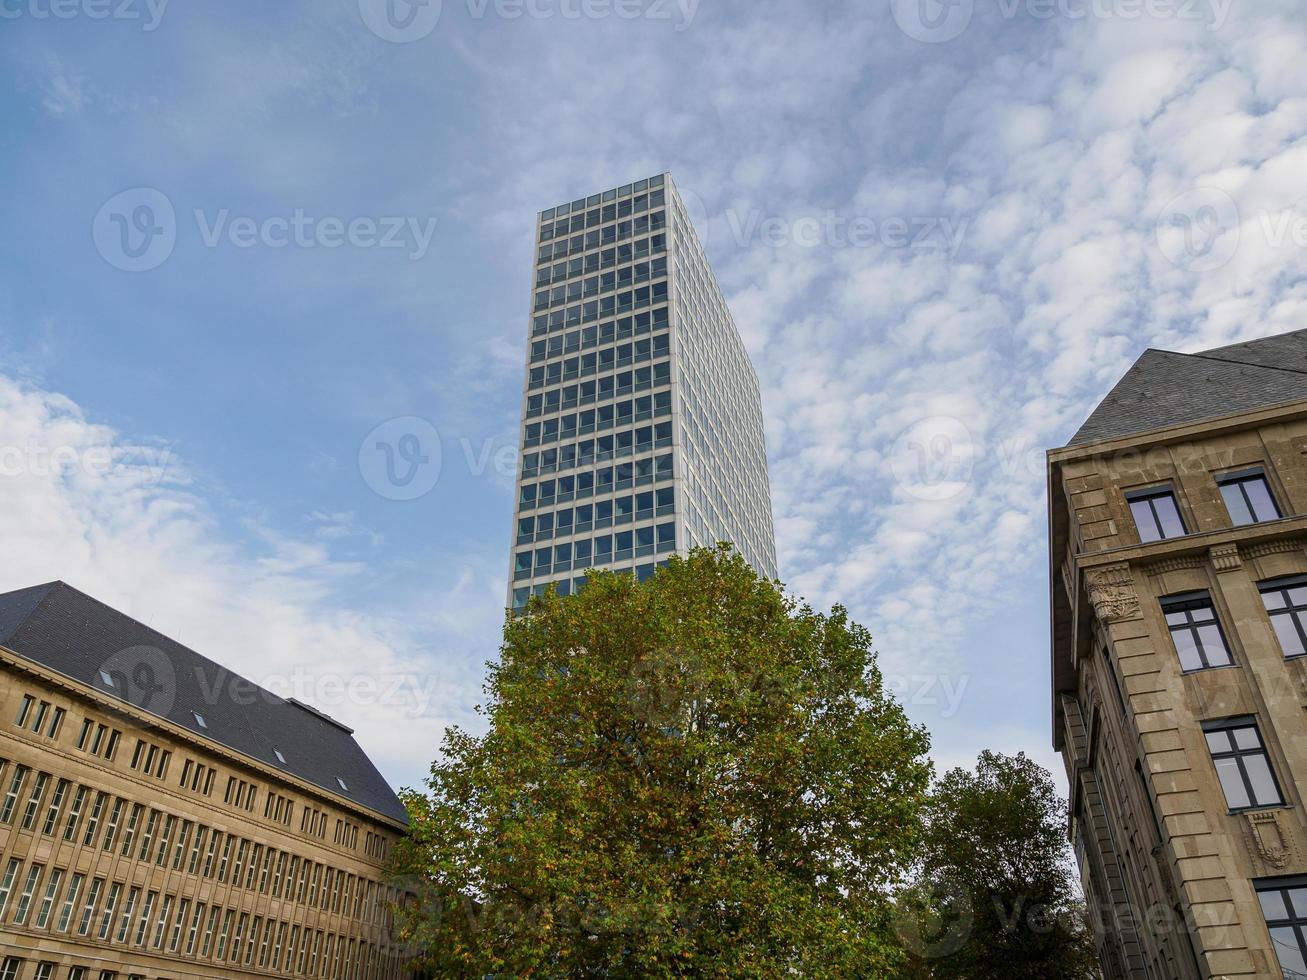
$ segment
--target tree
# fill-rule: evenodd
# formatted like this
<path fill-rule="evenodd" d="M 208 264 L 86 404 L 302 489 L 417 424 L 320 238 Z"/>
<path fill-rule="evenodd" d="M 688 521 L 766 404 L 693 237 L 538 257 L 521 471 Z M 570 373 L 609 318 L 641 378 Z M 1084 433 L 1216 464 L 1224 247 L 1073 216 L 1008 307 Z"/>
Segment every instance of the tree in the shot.
<path fill-rule="evenodd" d="M 926 732 L 912 725 L 883 686 L 867 632 L 837 607 L 826 617 L 793 600 L 724 546 L 673 559 L 649 581 L 638 584 L 629 576 L 596 571 L 577 596 L 542 596 L 506 625 L 500 661 L 489 665 L 485 736 L 450 729 L 423 793 L 406 792 L 412 831 L 398 851 L 399 868 L 418 897 L 401 920 L 402 933 L 421 953 L 420 966 L 441 977 L 864 977 L 890 974 L 904 956 L 892 929 L 888 886 L 911 862 L 931 772 Z"/>
<path fill-rule="evenodd" d="M 925 826 L 916 882 L 898 898 L 902 917 L 917 924 L 914 963 L 903 975 L 982 980 L 989 978 L 1081 978 L 1097 976 L 1093 944 L 1086 927 L 1068 852 L 1065 805 L 1048 772 L 1022 753 L 1012 757 L 987 751 L 981 753 L 974 773 L 958 768 L 946 773 L 933 788 L 925 812 Z"/>

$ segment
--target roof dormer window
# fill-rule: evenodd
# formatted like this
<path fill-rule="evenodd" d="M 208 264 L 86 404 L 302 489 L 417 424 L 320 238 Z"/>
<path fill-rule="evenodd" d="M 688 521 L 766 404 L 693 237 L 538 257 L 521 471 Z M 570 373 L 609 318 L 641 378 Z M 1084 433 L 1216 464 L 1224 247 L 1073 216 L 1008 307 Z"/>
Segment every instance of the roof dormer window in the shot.
<path fill-rule="evenodd" d="M 207 723 L 203 715 L 198 712 L 192 712 L 193 717 L 200 728 L 207 729 Z"/>
<path fill-rule="evenodd" d="M 284 765 L 286 764 L 286 759 L 280 749 L 274 748 L 274 754 L 278 762 Z"/>
<path fill-rule="evenodd" d="M 341 777 L 337 776 L 336 781 L 342 791 L 348 792 L 349 788 L 345 781 Z"/>

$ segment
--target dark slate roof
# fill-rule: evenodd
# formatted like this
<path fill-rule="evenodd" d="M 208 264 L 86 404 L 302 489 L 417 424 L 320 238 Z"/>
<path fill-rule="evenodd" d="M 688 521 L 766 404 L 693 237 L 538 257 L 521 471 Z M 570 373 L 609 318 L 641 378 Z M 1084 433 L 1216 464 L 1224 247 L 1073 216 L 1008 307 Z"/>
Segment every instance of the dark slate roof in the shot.
<path fill-rule="evenodd" d="M 202 737 L 288 773 L 385 816 L 407 823 L 406 813 L 398 798 L 353 738 L 350 729 L 299 701 L 282 699 L 118 611 L 59 581 L 0 595 L 0 645 L 36 663 L 166 719 Z M 274 748 L 286 757 L 285 765 L 278 761 Z M 336 777 L 343 779 L 348 789 L 341 790 Z M 203 716 L 203 727 L 194 715 Z"/>
<path fill-rule="evenodd" d="M 1302 330 L 1188 355 L 1148 348 L 1085 421 L 1067 445 L 1079 445 L 1232 414 L 1307 398 L 1307 330 Z"/>

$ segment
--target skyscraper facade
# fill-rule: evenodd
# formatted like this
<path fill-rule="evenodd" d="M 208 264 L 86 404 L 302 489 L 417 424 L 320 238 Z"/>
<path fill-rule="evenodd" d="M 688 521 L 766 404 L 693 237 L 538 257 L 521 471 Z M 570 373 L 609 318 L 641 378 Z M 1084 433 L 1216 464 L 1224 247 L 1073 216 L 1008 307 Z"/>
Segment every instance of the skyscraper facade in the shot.
<path fill-rule="evenodd" d="M 672 554 L 728 540 L 761 575 L 777 575 L 759 382 L 682 200 L 667 173 L 546 209 L 539 214 L 521 429 L 521 451 L 508 597 L 514 610 L 552 585 L 565 594 L 581 586 L 589 568 L 612 568 L 647 578 Z"/>

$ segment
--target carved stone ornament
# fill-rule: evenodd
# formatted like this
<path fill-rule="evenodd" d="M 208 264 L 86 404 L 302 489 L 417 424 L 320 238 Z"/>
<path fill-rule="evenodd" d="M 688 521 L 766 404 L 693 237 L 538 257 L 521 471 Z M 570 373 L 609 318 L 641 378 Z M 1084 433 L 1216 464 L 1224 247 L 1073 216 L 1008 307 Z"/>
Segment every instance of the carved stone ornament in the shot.
<path fill-rule="evenodd" d="M 1087 570 L 1085 576 L 1090 601 L 1098 618 L 1108 623 L 1137 618 L 1140 614 L 1140 606 L 1129 565 L 1123 563 Z"/>
<path fill-rule="evenodd" d="M 1242 566 L 1242 561 L 1236 544 L 1217 545 L 1209 549 L 1210 560 L 1217 571 L 1225 571 L 1236 570 Z"/>
<path fill-rule="evenodd" d="M 1162 560 L 1150 564 L 1144 567 L 1145 574 L 1152 576 L 1164 574 L 1173 571 L 1201 568 L 1205 563 L 1203 557 L 1195 555 L 1187 555 Z"/>
<path fill-rule="evenodd" d="M 1248 559 L 1253 559 L 1279 553 L 1288 553 L 1301 552 L 1303 548 L 1303 540 L 1299 538 L 1284 538 L 1243 546 L 1242 551 L 1243 556 Z"/>
<path fill-rule="evenodd" d="M 1278 810 L 1246 813 L 1249 850 L 1253 858 L 1272 870 L 1282 870 L 1296 863 L 1297 848 L 1281 824 Z"/>

